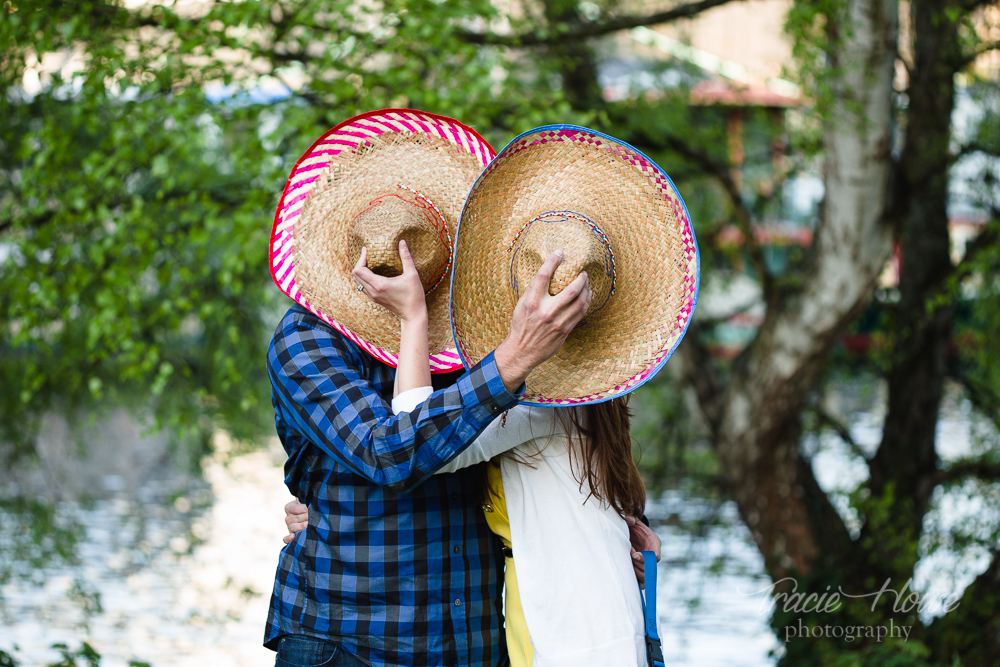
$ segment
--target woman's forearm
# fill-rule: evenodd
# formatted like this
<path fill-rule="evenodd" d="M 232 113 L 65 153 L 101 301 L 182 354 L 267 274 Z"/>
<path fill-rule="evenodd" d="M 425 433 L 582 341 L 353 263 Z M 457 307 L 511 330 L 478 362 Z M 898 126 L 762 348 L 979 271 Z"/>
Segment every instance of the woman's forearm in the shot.
<path fill-rule="evenodd" d="M 394 386 L 394 396 L 411 389 L 431 385 L 428 345 L 428 318 L 425 308 L 422 313 L 406 319 L 401 319 L 400 350 L 397 365 L 397 371 Z"/>

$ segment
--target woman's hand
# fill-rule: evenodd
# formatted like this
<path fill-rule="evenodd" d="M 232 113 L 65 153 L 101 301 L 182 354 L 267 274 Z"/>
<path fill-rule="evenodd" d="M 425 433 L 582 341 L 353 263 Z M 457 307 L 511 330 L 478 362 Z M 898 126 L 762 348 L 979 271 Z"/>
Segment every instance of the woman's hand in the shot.
<path fill-rule="evenodd" d="M 285 514 L 285 522 L 288 529 L 289 533 L 283 537 L 284 544 L 288 544 L 294 539 L 295 535 L 298 531 L 306 529 L 308 525 L 308 507 L 297 500 L 293 499 L 284 506 Z"/>
<path fill-rule="evenodd" d="M 659 537 L 646 525 L 632 516 L 626 516 L 625 520 L 629 528 L 633 569 L 640 584 L 645 584 L 644 562 L 640 551 L 651 551 L 655 554 L 657 563 L 660 559 L 661 542 Z"/>
<path fill-rule="evenodd" d="M 401 275 L 391 278 L 377 275 L 366 267 L 367 249 L 363 248 L 358 261 L 353 270 L 353 275 L 357 284 L 363 286 L 365 294 L 374 302 L 385 307 L 405 322 L 416 321 L 426 321 L 427 313 L 424 289 L 411 255 L 404 240 L 400 240 L 398 248 L 403 270 Z"/>

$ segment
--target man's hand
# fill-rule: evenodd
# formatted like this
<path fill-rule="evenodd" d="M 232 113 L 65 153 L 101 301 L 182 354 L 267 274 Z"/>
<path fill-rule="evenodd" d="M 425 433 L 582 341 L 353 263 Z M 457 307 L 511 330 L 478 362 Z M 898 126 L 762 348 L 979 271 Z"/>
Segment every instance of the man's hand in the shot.
<path fill-rule="evenodd" d="M 289 533 L 283 537 L 284 544 L 288 544 L 294 539 L 295 535 L 298 531 L 306 529 L 308 525 L 308 507 L 297 500 L 293 499 L 284 506 L 285 514 L 285 522 L 288 529 Z"/>
<path fill-rule="evenodd" d="M 403 269 L 402 275 L 391 278 L 377 275 L 366 266 L 367 256 L 367 249 L 363 247 L 358 261 L 352 272 L 356 283 L 364 287 L 364 293 L 374 302 L 385 307 L 405 322 L 411 321 L 426 322 L 427 318 L 426 302 L 423 285 L 405 241 L 400 240 L 398 249 Z"/>
<path fill-rule="evenodd" d="M 509 334 L 496 350 L 494 356 L 501 378 L 509 391 L 516 391 L 534 368 L 555 354 L 589 309 L 592 296 L 586 272 L 582 273 L 556 296 L 549 295 L 550 281 L 563 256 L 561 251 L 556 251 L 547 258 L 518 301 L 513 314 Z"/>
<path fill-rule="evenodd" d="M 631 516 L 626 516 L 625 520 L 629 527 L 632 564 L 640 585 L 645 583 L 644 561 L 640 551 L 652 551 L 655 555 L 658 563 L 660 559 L 661 540 L 648 526 Z"/>

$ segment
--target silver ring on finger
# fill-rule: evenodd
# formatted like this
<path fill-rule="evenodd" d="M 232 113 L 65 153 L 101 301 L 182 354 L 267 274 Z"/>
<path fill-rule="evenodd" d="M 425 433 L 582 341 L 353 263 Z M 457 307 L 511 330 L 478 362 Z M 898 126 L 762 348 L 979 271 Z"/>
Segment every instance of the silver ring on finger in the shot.
<path fill-rule="evenodd" d="M 355 286 L 355 290 L 359 292 L 363 291 L 364 289 L 364 285 L 362 284 L 358 284 Z"/>

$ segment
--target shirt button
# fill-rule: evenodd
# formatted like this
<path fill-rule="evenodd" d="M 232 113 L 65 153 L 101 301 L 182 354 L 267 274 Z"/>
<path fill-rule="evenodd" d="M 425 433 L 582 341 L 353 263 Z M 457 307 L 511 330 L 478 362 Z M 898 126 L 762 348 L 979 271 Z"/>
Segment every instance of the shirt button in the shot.
<path fill-rule="evenodd" d="M 453 553 L 457 554 L 460 553 L 460 548 L 457 544 L 453 549 Z"/>
<path fill-rule="evenodd" d="M 459 599 L 455 599 L 454 602 L 455 606 L 461 606 L 461 600 Z"/>

